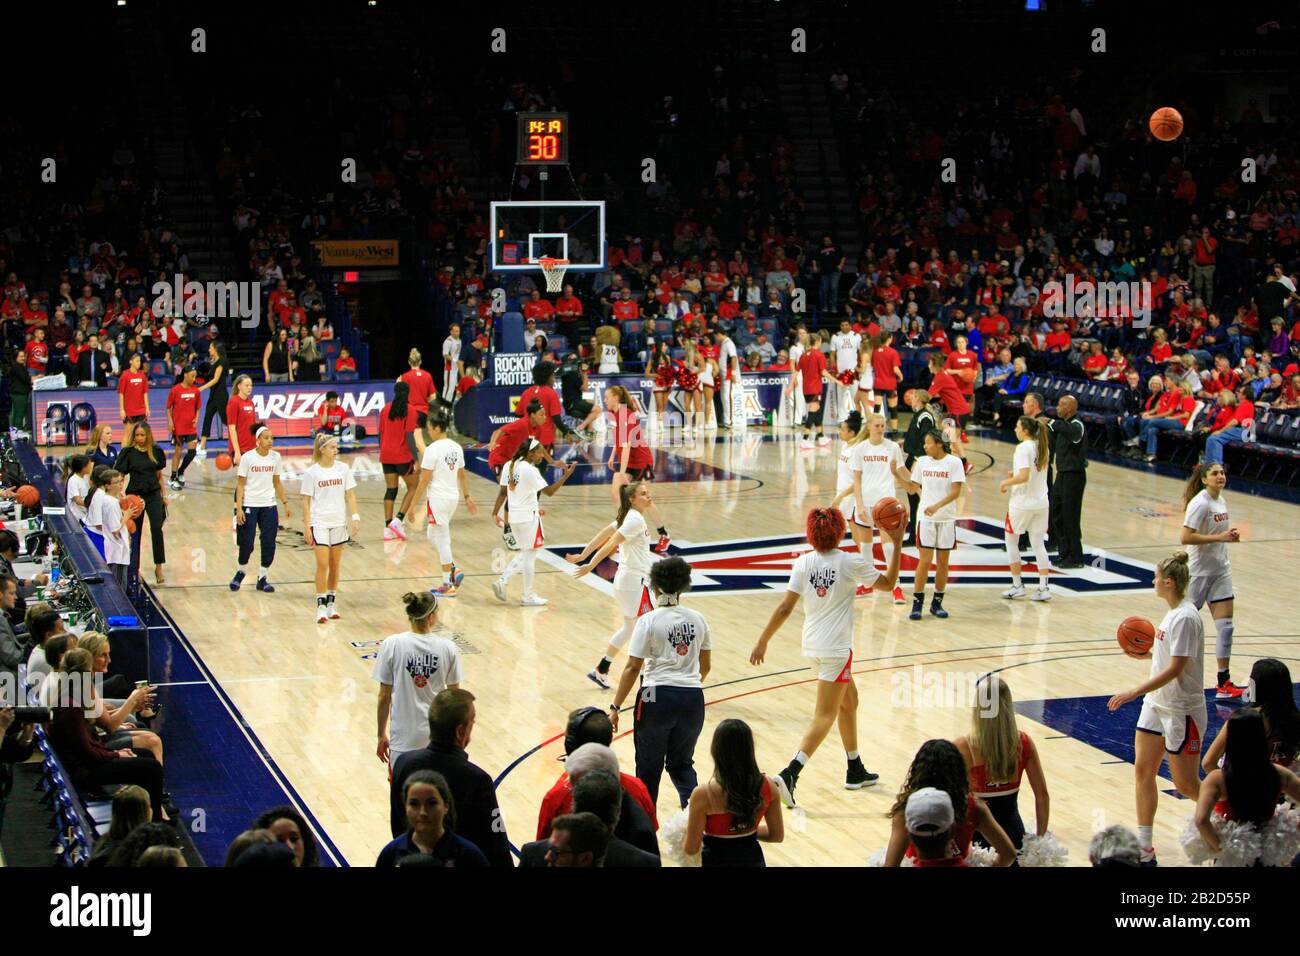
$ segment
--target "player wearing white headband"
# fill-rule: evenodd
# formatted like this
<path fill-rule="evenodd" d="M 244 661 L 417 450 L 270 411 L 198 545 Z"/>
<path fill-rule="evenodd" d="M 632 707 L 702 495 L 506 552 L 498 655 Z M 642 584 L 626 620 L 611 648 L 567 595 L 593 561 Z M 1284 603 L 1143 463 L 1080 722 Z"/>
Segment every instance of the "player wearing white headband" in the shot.
<path fill-rule="evenodd" d="M 255 447 L 240 457 L 235 497 L 235 514 L 238 549 L 238 569 L 230 584 L 231 591 L 239 590 L 246 575 L 247 565 L 252 553 L 255 536 L 260 535 L 261 560 L 256 583 L 258 591 L 273 593 L 275 589 L 267 580 L 269 568 L 274 560 L 279 519 L 276 499 L 284 506 L 286 517 L 291 517 L 291 509 L 280 478 L 281 456 L 272 449 L 274 439 L 270 429 L 263 425 L 255 430 Z"/>

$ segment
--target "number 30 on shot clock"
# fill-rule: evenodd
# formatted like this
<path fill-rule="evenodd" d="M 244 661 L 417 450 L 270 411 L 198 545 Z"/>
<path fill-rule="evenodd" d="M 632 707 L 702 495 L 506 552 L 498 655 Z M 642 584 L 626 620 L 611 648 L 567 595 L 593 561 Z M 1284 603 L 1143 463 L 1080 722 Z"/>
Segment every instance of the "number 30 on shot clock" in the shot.
<path fill-rule="evenodd" d="M 560 112 L 522 112 L 517 114 L 517 164 L 538 165 L 567 165 L 569 161 L 569 135 L 568 114 Z"/>

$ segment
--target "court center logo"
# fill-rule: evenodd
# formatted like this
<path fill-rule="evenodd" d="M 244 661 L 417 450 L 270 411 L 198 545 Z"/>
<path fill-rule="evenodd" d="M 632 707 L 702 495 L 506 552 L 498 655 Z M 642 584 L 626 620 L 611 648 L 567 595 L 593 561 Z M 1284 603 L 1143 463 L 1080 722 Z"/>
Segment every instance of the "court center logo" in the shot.
<path fill-rule="evenodd" d="M 725 596 L 780 593 L 786 588 L 794 561 L 811 548 L 802 534 L 780 536 L 730 539 L 696 545 L 676 537 L 668 555 L 683 557 L 693 568 L 692 594 Z M 1004 544 L 1003 521 L 977 515 L 957 520 L 957 545 L 950 558 L 949 588 L 1005 588 L 1012 584 Z M 1087 566 L 1077 569 L 1054 569 L 1049 580 L 1057 594 L 1088 596 L 1113 595 L 1151 589 L 1155 565 L 1091 548 Z M 582 544 L 550 546 L 541 550 L 540 559 L 558 569 L 571 573 L 573 567 L 564 560 L 565 555 L 581 552 Z M 581 579 L 589 585 L 611 595 L 615 563 L 606 560 L 596 572 Z M 906 548 L 900 562 L 900 587 L 909 592 L 917 566 L 916 548 Z M 1022 572 L 1032 579 L 1038 571 L 1031 551 L 1022 554 Z M 878 540 L 874 548 L 875 566 L 884 568 L 883 550 Z M 841 546 L 847 551 L 857 551 L 847 535 Z"/>

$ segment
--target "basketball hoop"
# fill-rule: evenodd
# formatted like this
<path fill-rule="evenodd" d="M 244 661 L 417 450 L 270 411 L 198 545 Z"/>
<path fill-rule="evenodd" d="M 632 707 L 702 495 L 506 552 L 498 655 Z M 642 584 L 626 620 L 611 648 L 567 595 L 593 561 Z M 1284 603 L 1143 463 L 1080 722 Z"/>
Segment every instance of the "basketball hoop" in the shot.
<path fill-rule="evenodd" d="M 553 293 L 562 291 L 563 282 L 569 260 L 549 257 L 542 257 L 537 260 L 545 277 L 547 291 Z"/>

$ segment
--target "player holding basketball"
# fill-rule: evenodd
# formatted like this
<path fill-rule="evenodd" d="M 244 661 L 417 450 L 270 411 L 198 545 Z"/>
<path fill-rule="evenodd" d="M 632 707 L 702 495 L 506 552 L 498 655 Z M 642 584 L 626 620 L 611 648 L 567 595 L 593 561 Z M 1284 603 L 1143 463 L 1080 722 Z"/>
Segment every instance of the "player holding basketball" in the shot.
<path fill-rule="evenodd" d="M 1216 700 L 1239 701 L 1244 690 L 1231 682 L 1230 664 L 1234 627 L 1234 593 L 1227 544 L 1240 542 L 1240 530 L 1231 526 L 1228 509 L 1223 491 L 1227 483 L 1226 472 L 1222 463 L 1196 465 L 1185 486 L 1183 496 L 1185 514 L 1180 543 L 1188 548 L 1190 577 L 1188 598 L 1198 611 L 1208 602 L 1216 631 Z"/>
<path fill-rule="evenodd" d="M 840 475 L 841 489 L 832 503 L 832 507 L 839 507 L 842 500 L 852 497 L 850 508 L 844 514 L 860 554 L 873 556 L 874 521 L 873 510 L 879 500 L 894 496 L 896 481 L 905 463 L 901 446 L 884 436 L 886 423 L 883 415 L 872 412 L 869 416 L 850 452 L 850 484 L 846 491 L 843 485 L 844 475 Z M 894 604 L 907 603 L 901 587 L 894 586 L 892 593 Z M 888 552 L 895 545 L 882 533 L 882 547 L 889 561 Z M 859 412 L 851 412 L 845 424 L 852 423 Z M 858 595 L 870 593 L 867 589 L 859 587 Z"/>
<path fill-rule="evenodd" d="M 890 533 L 895 546 L 890 553 L 889 567 L 881 574 L 868 557 L 839 550 L 845 531 L 844 517 L 836 508 L 816 508 L 809 512 L 806 524 L 807 540 L 813 549 L 795 560 L 784 596 L 751 652 L 750 663 L 762 665 L 771 639 L 789 617 L 801 596 L 804 602 L 802 649 L 804 657 L 812 658 L 817 677 L 817 698 L 813 720 L 806 730 L 797 753 L 778 778 L 783 801 L 793 808 L 794 792 L 800 773 L 830 731 L 831 725 L 837 723 L 848 761 L 845 788 L 854 790 L 877 783 L 879 776 L 866 770 L 857 749 L 857 718 L 858 696 L 852 673 L 854 627 L 853 604 L 857 585 L 862 584 L 886 592 L 893 590 L 899 571 L 901 528 Z"/>
<path fill-rule="evenodd" d="M 616 509 L 622 509 L 621 489 L 631 481 L 653 481 L 654 456 L 642 434 L 637 413 L 630 394 L 624 386 L 612 385 L 606 388 L 604 395 L 605 406 L 613 418 L 613 431 L 610 437 L 611 451 L 607 465 L 614 473 L 611 486 Z M 667 550 L 670 540 L 664 521 L 658 507 L 651 503 L 647 516 L 654 521 L 659 537 L 655 550 L 661 554 Z"/>
<path fill-rule="evenodd" d="M 610 637 L 605 654 L 587 677 L 604 689 L 610 688 L 608 676 L 612 661 L 627 644 L 639 617 L 654 608 L 649 589 L 649 575 L 654 560 L 651 549 L 653 537 L 645 515 L 654 505 L 648 481 L 639 480 L 622 486 L 620 490 L 620 507 L 615 521 L 602 532 L 604 539 L 590 561 L 577 567 L 575 577 L 580 578 L 589 573 L 616 550 L 619 567 L 613 579 L 614 595 L 624 623 Z M 585 549 L 578 561 L 588 553 Z"/>
<path fill-rule="evenodd" d="M 198 370 L 193 366 L 188 366 L 183 370 L 182 381 L 173 386 L 169 393 L 166 405 L 167 424 L 174 446 L 171 464 L 172 472 L 168 482 L 170 489 L 179 491 L 184 488 L 184 472 L 196 455 L 197 433 L 197 423 L 201 402 L 201 392 L 195 385 Z"/>
<path fill-rule="evenodd" d="M 1156 866 L 1153 844 L 1153 825 L 1159 795 L 1157 774 L 1167 754 L 1173 783 L 1181 794 L 1195 802 L 1199 793 L 1199 764 L 1202 741 L 1207 723 L 1207 708 L 1203 691 L 1204 673 L 1204 629 L 1200 614 L 1186 595 L 1190 580 L 1188 553 L 1179 552 L 1156 565 L 1154 590 L 1169 607 L 1156 632 L 1152 648 L 1143 658 L 1152 658 L 1149 679 L 1131 690 L 1111 697 L 1107 707 L 1111 712 L 1145 694 L 1134 736 L 1137 831 L 1142 866 Z"/>
<path fill-rule="evenodd" d="M 459 443 L 447 437 L 448 420 L 444 412 L 434 411 L 427 420 L 426 433 L 430 440 L 423 455 L 419 482 L 416 491 L 416 500 L 427 499 L 426 511 L 429 517 L 427 536 L 438 552 L 442 571 L 442 582 L 433 591 L 440 596 L 454 597 L 465 575 L 455 567 L 450 531 L 452 518 L 462 497 L 471 516 L 478 514 L 478 507 L 469 491 L 463 448 Z M 418 530 L 420 520 L 417 515 L 412 522 L 413 529 Z"/>
<path fill-rule="evenodd" d="M 924 438 L 925 454 L 918 459 L 911 470 L 900 469 L 899 476 L 909 491 L 920 494 L 916 532 L 918 563 L 915 573 L 913 605 L 909 615 L 910 620 L 921 620 L 932 555 L 936 561 L 935 590 L 929 612 L 937 618 L 947 618 L 949 614 L 942 604 L 948 577 L 950 552 L 955 548 L 956 501 L 960 497 L 965 479 L 965 470 L 960 459 L 950 453 L 949 445 L 937 430 L 932 430 Z"/>
<path fill-rule="evenodd" d="M 317 624 L 339 619 L 336 602 L 340 566 L 344 547 L 353 536 L 358 534 L 361 520 L 355 492 L 356 482 L 350 467 L 338 460 L 339 438 L 328 434 L 320 434 L 315 438 L 311 465 L 302 475 L 304 539 L 315 551 L 316 620 Z"/>
<path fill-rule="evenodd" d="M 1013 470 L 998 485 L 1001 492 L 1010 496 L 1004 527 L 1007 556 L 1012 579 L 1012 587 L 1001 594 L 1003 598 L 1014 599 L 1027 595 L 1022 581 L 1019 541 L 1021 534 L 1027 534 L 1033 549 L 1038 573 L 1038 588 L 1030 599 L 1036 601 L 1051 601 L 1049 577 L 1051 571 L 1046 545 L 1049 506 L 1047 484 L 1049 453 L 1046 425 L 1030 416 L 1022 416 L 1014 428 L 1019 442 L 1013 456 Z"/>
<path fill-rule="evenodd" d="M 503 505 L 508 504 L 511 523 L 520 546 L 520 552 L 492 586 L 494 595 L 505 604 L 507 600 L 507 586 L 510 578 L 522 569 L 523 575 L 523 594 L 520 604 L 525 607 L 544 606 L 549 602 L 533 592 L 536 556 L 544 541 L 544 536 L 539 507 L 539 494 L 553 495 L 561 488 L 576 469 L 576 462 L 570 462 L 556 481 L 548 485 L 537 466 L 543 456 L 543 447 L 537 439 L 529 437 L 502 471 L 498 496 L 492 512 L 493 520 L 504 528 L 504 518 L 500 513 Z"/>

